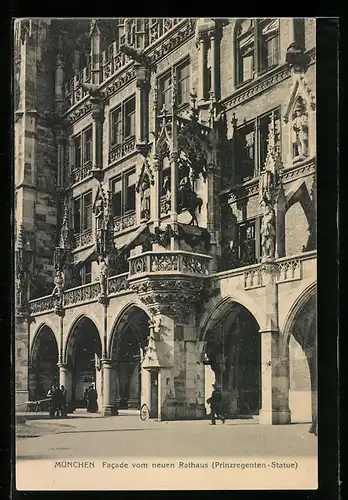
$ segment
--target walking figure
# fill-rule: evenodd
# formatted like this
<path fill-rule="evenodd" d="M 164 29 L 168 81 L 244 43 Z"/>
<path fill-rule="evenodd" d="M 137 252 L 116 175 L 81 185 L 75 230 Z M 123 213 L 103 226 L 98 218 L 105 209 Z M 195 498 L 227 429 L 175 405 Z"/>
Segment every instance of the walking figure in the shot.
<path fill-rule="evenodd" d="M 61 385 L 62 400 L 61 411 L 61 416 L 63 417 L 67 417 L 67 391 L 64 386 L 65 385 Z"/>
<path fill-rule="evenodd" d="M 211 425 L 216 425 L 216 417 L 221 419 L 221 420 L 224 425 L 225 421 L 225 417 L 222 413 L 221 407 L 222 403 L 222 395 L 221 391 L 217 386 L 216 384 L 213 384 L 213 391 L 211 396 L 207 401 L 208 404 L 210 404 L 211 410 Z"/>

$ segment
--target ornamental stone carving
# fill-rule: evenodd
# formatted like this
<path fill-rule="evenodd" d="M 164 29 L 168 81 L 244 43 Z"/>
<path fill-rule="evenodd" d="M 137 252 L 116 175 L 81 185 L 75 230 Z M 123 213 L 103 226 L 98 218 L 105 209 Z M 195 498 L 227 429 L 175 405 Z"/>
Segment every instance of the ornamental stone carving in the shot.
<path fill-rule="evenodd" d="M 196 310 L 196 306 L 199 301 L 202 292 L 204 288 L 204 284 L 202 280 L 169 279 L 154 278 L 152 279 L 147 279 L 139 283 L 134 283 L 129 286 L 138 294 L 140 299 L 153 314 L 162 314 L 170 316 L 179 316 L 184 319 L 189 315 L 195 315 Z"/>
<path fill-rule="evenodd" d="M 308 115 L 305 102 L 300 96 L 295 104 L 294 111 L 292 117 L 292 138 L 293 158 L 302 159 L 308 157 Z"/>
<path fill-rule="evenodd" d="M 54 303 L 55 313 L 58 314 L 63 310 L 64 285 L 64 274 L 62 270 L 57 268 L 56 273 L 54 280 L 54 287 L 52 293 L 52 295 Z"/>

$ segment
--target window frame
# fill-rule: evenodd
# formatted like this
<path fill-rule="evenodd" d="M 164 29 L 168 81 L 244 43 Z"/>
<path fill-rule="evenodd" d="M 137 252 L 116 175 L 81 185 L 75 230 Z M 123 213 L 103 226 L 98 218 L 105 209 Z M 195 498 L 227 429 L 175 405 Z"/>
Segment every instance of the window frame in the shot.
<path fill-rule="evenodd" d="M 238 88 L 251 82 L 260 76 L 276 67 L 278 67 L 280 63 L 280 50 L 281 46 L 280 33 L 280 18 L 249 19 L 253 22 L 253 26 L 245 33 L 239 33 L 241 23 L 250 18 L 241 18 L 237 20 L 235 27 L 233 45 L 234 43 L 235 65 L 234 71 L 235 79 L 235 87 Z M 253 37 L 253 67 L 252 76 L 249 78 L 244 80 L 241 76 L 242 67 L 241 62 L 243 58 L 241 54 L 241 49 L 240 44 L 243 39 L 247 39 L 248 35 Z M 265 67 L 264 60 L 265 43 L 272 39 L 277 39 L 277 62 Z M 274 35 L 262 35 L 262 29 L 273 21 L 277 21 L 278 25 Z"/>
<path fill-rule="evenodd" d="M 72 171 L 77 171 L 82 169 L 93 162 L 93 128 L 92 123 L 78 133 L 73 136 L 73 146 L 74 152 L 73 156 L 74 162 L 73 166 Z M 91 134 L 90 141 L 88 141 L 90 144 L 90 158 L 86 159 L 87 147 L 86 136 L 89 132 Z M 77 153 L 78 149 L 80 151 L 79 158 L 79 164 L 77 167 Z M 80 144 L 77 149 L 77 140 Z"/>
<path fill-rule="evenodd" d="M 126 179 L 133 175 L 136 176 L 136 168 L 137 167 L 133 166 L 118 174 L 114 177 L 110 179 L 110 184 L 112 196 L 112 210 L 113 218 L 118 220 L 128 215 L 136 213 L 136 196 L 135 192 L 136 184 L 136 177 L 134 184 L 130 185 L 133 186 L 134 185 L 134 209 L 127 209 L 127 188 Z M 121 205 L 120 215 L 115 215 L 114 210 L 114 185 L 121 180 L 121 191 L 116 191 L 121 193 Z"/>
<path fill-rule="evenodd" d="M 80 235 L 92 230 L 93 228 L 92 205 L 93 207 L 93 193 L 91 188 L 89 190 L 73 198 L 72 202 L 73 210 L 73 235 Z M 75 231 L 75 208 L 78 203 L 79 209 L 79 231 Z M 85 210 L 86 208 L 85 203 L 85 199 L 90 195 L 91 197 L 91 203 L 87 206 L 91 213 L 90 218 L 86 217 Z M 90 219 L 90 227 L 85 227 L 85 223 Z"/>
<path fill-rule="evenodd" d="M 262 151 L 261 151 L 263 140 L 262 132 L 260 124 L 262 120 L 268 116 L 271 117 L 272 113 L 277 114 L 277 119 L 279 124 L 278 137 L 278 143 L 280 154 L 282 154 L 282 134 L 281 111 L 281 106 L 278 106 L 268 111 L 245 123 L 236 129 L 236 136 L 245 128 L 253 125 L 254 129 L 254 174 L 252 177 L 248 176 L 245 176 L 242 181 L 243 183 L 258 177 L 263 169 L 262 160 Z M 237 169 L 239 166 L 239 159 L 237 156 Z M 266 146 L 265 160 L 267 155 L 267 144 Z M 268 139 L 268 132 L 267 137 Z"/>
<path fill-rule="evenodd" d="M 112 151 L 118 148 L 120 148 L 126 143 L 132 139 L 134 139 L 136 135 L 136 113 L 137 115 L 136 98 L 135 93 L 134 93 L 128 97 L 109 111 L 109 151 Z M 133 125 L 130 131 L 134 133 L 126 134 L 126 130 L 127 114 L 127 105 L 133 101 L 134 103 L 134 110 L 129 114 L 133 116 Z M 120 113 L 120 120 L 116 123 L 121 123 L 120 130 L 120 142 L 114 141 L 115 137 L 114 130 L 114 124 L 113 117 L 116 112 Z"/>
<path fill-rule="evenodd" d="M 177 106 L 179 110 L 186 107 L 189 103 L 189 94 L 192 87 L 192 77 L 191 58 L 189 54 L 185 55 L 171 65 L 170 69 L 164 71 L 158 75 L 156 80 L 158 92 L 158 110 L 161 110 L 165 101 L 163 97 L 164 92 L 169 92 L 169 107 L 165 109 L 169 114 L 172 110 L 172 86 L 173 74 L 176 78 L 177 92 L 177 96 L 179 99 L 179 82 L 178 73 L 181 68 L 186 66 L 188 69 L 188 74 L 187 78 L 189 83 L 188 84 L 188 101 L 178 102 Z M 172 80 L 171 81 L 167 90 L 163 92 L 163 87 L 162 82 L 168 79 Z"/>

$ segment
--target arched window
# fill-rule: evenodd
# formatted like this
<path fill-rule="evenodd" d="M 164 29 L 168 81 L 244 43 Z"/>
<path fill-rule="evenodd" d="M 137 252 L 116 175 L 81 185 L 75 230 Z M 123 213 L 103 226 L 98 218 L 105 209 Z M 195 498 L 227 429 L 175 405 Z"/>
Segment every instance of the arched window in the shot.
<path fill-rule="evenodd" d="M 279 19 L 269 18 L 264 19 L 242 19 L 237 22 L 235 33 L 236 67 L 236 84 L 239 85 L 247 82 L 253 79 L 261 72 L 266 71 L 279 64 Z"/>

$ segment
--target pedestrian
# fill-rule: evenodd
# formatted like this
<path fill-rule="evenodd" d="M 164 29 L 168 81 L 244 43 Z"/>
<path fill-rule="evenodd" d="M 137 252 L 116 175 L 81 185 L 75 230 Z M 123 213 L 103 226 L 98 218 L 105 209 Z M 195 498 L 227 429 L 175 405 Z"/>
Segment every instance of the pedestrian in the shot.
<path fill-rule="evenodd" d="M 63 417 L 67 417 L 67 391 L 64 386 L 63 384 L 61 387 L 62 399 L 61 412 L 61 416 Z"/>
<path fill-rule="evenodd" d="M 62 392 L 60 389 L 58 384 L 56 384 L 52 393 L 52 400 L 53 416 L 58 417 L 60 416 L 61 409 L 62 403 Z"/>
<path fill-rule="evenodd" d="M 93 384 L 91 384 L 88 391 L 87 396 L 87 412 L 91 413 L 95 413 L 98 412 L 98 404 L 97 400 L 98 396 L 97 392 L 95 389 Z"/>
<path fill-rule="evenodd" d="M 210 404 L 211 410 L 211 425 L 216 425 L 216 417 L 221 419 L 221 420 L 224 425 L 225 421 L 225 417 L 222 413 L 222 395 L 221 391 L 217 386 L 216 384 L 213 384 L 213 391 L 211 396 L 207 401 L 208 404 Z"/>
<path fill-rule="evenodd" d="M 317 419 L 317 414 L 315 414 L 314 419 L 313 417 L 312 423 L 310 427 L 309 432 L 310 434 L 314 434 L 316 437 L 318 432 Z"/>
<path fill-rule="evenodd" d="M 49 414 L 52 418 L 54 415 L 54 410 L 53 406 L 52 395 L 54 391 L 55 387 L 53 384 L 48 391 L 47 394 L 47 398 L 49 398 Z"/>

